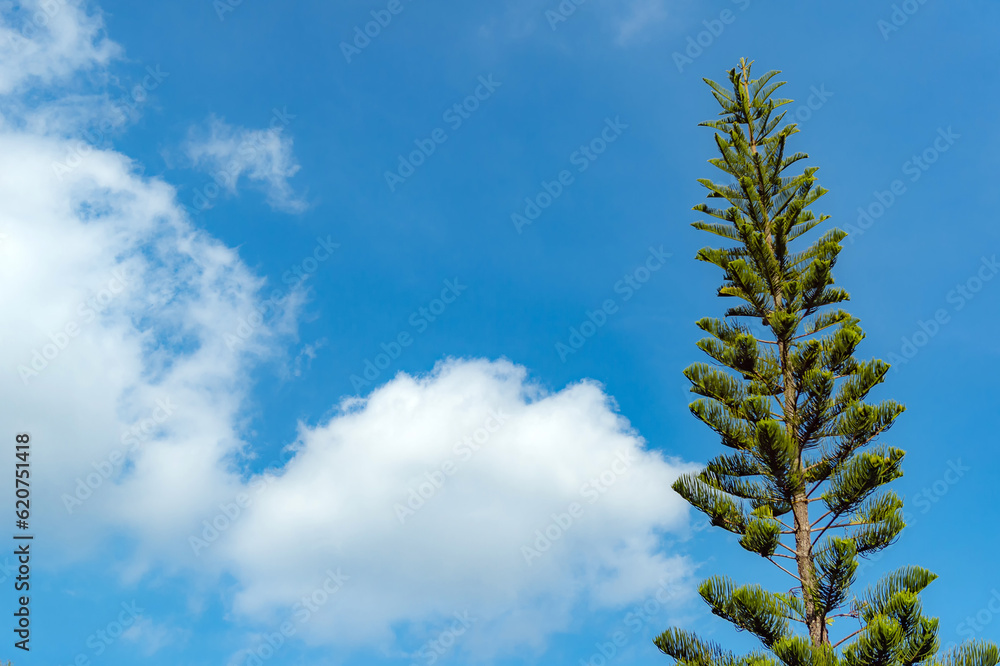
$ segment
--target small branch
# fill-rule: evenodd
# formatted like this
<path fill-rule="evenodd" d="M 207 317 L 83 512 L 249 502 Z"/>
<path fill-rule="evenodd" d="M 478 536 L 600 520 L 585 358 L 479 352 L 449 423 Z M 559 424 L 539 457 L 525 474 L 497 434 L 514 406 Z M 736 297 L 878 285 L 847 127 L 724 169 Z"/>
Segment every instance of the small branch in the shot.
<path fill-rule="evenodd" d="M 810 525 L 810 529 L 814 528 L 815 526 L 833 512 L 831 511 L 827 511 L 826 513 L 821 516 L 815 521 Z"/>
<path fill-rule="evenodd" d="M 786 569 L 769 557 L 767 559 L 773 564 L 787 574 L 799 581 L 801 585 L 802 581 L 800 578 Z"/>
<path fill-rule="evenodd" d="M 850 454 L 865 446 L 884 432 L 885 428 L 883 428 L 874 433 L 856 446 L 851 449 Z M 806 496 L 808 497 L 825 481 L 821 480 L 816 483 L 811 490 L 809 490 Z M 837 456 L 834 461 L 839 464 L 846 460 L 848 456 L 842 456 L 844 457 Z M 813 465 L 806 469 L 811 469 L 814 465 Z"/>
<path fill-rule="evenodd" d="M 851 638 L 865 630 L 865 626 L 864 628 L 859 629 L 846 637 L 832 646 L 834 649 Z"/>
<path fill-rule="evenodd" d="M 791 548 L 782 542 L 779 541 L 778 544 L 779 545 L 795 555 L 797 555 L 797 551 Z"/>
<path fill-rule="evenodd" d="M 850 523 L 827 526 L 833 529 L 851 527 L 855 526 L 870 525 L 876 524 L 882 521 L 866 521 L 864 522 Z"/>
<path fill-rule="evenodd" d="M 816 538 L 812 543 L 814 547 L 819 540 L 831 526 L 834 522 L 844 511 L 838 511 L 833 517 L 830 521 L 819 533 Z"/>
<path fill-rule="evenodd" d="M 795 336 L 790 340 L 797 340 L 805 338 L 810 337 L 837 324 L 841 323 L 842 320 L 839 320 L 828 324 L 809 333 L 804 333 L 800 335 Z"/>

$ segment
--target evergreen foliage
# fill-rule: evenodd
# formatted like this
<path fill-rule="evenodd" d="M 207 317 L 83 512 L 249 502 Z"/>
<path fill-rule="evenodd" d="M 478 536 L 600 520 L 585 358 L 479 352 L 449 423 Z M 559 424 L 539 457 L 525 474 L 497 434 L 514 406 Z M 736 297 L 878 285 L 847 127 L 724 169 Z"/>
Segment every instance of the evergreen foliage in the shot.
<path fill-rule="evenodd" d="M 730 89 L 705 79 L 722 109 L 718 119 L 700 124 L 714 129 L 719 156 L 709 161 L 731 179 L 727 185 L 701 179 L 711 201 L 694 207 L 715 220 L 692 225 L 725 240 L 727 248 L 702 248 L 695 258 L 719 266 L 724 276 L 718 295 L 736 300 L 723 319 L 705 318 L 696 323 L 708 336 L 697 345 L 714 363 L 695 363 L 684 372 L 700 398 L 690 405 L 691 412 L 718 434 L 728 452 L 711 459 L 702 472 L 679 477 L 673 488 L 715 525 L 740 536 L 739 546 L 773 563 L 797 581 L 790 593 L 773 593 L 753 584 L 741 585 L 722 575 L 702 583 L 699 592 L 714 614 L 759 638 L 764 650 L 738 656 L 691 633 L 671 628 L 653 641 L 682 666 L 938 666 L 997 666 L 1000 658 L 996 645 L 973 641 L 939 657 L 938 620 L 924 616 L 919 594 L 937 576 L 916 566 L 894 571 L 859 596 L 850 593 L 859 560 L 891 545 L 904 527 L 901 499 L 885 486 L 902 475 L 903 450 L 876 443 L 905 409 L 893 400 L 868 401 L 869 393 L 884 380 L 890 365 L 880 360 L 859 360 L 854 353 L 865 336 L 858 319 L 839 307 L 850 295 L 834 285 L 832 274 L 846 232 L 831 228 L 803 248 L 799 239 L 829 219 L 809 209 L 827 191 L 816 183 L 816 166 L 790 176 L 785 173 L 808 155 L 786 150 L 788 138 L 799 131 L 794 123 L 783 125 L 785 99 L 773 97 L 781 85 L 774 70 L 752 80 L 746 59 L 729 72 Z M 757 319 L 768 339 L 758 338 L 748 323 Z"/>

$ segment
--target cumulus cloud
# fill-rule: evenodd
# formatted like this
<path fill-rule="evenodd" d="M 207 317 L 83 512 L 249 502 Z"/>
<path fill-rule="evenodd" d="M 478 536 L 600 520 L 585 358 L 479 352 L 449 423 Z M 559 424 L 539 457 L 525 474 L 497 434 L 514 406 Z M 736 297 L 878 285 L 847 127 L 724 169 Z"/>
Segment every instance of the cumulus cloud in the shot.
<path fill-rule="evenodd" d="M 52 169 L 75 145 L 56 138 L 0 131 L 0 218 L 6 238 L 0 248 L 0 305 L 7 313 L 0 324 L 0 354 L 9 379 L 0 384 L 3 418 L 50 444 L 38 447 L 36 455 L 55 506 L 47 506 L 52 522 L 85 538 L 89 516 L 153 536 L 207 502 L 222 498 L 238 480 L 227 463 L 241 446 L 236 424 L 252 358 L 271 353 L 275 339 L 292 336 L 301 292 L 293 292 L 256 327 L 241 329 L 259 308 L 264 280 L 251 274 L 235 252 L 191 225 L 178 207 L 173 187 L 138 175 L 131 161 L 114 151 L 93 149 L 68 173 Z M 107 470 L 110 463 L 115 470 L 90 493 L 76 490 L 80 480 Z M 128 433 L 156 413 L 155 427 Z M 67 495 L 84 501 L 79 508 L 65 499 Z"/>
<path fill-rule="evenodd" d="M 649 449 L 597 383 L 582 382 L 550 394 L 527 379 L 526 370 L 507 361 L 448 360 L 422 378 L 402 374 L 363 399 L 345 400 L 330 421 L 313 426 L 301 425 L 293 460 L 238 520 L 212 554 L 227 562 L 242 584 L 233 607 L 241 615 L 271 622 L 318 586 L 329 569 L 340 569 L 349 579 L 302 632 L 316 641 L 347 643 L 386 641 L 399 623 L 432 629 L 446 616 L 467 611 L 478 620 L 467 645 L 493 651 L 499 635 L 514 645 L 539 644 L 552 632 L 565 629 L 575 607 L 610 608 L 643 598 L 664 579 L 682 580 L 691 568 L 687 561 L 660 551 L 658 536 L 686 521 L 686 504 L 669 489 L 677 474 L 694 468 Z"/>
<path fill-rule="evenodd" d="M 65 114 L 51 126 L 38 114 L 33 122 L 0 125 L 0 281 L 0 305 L 6 313 L 0 322 L 0 359 L 8 380 L 0 383 L 0 417 L 46 444 L 36 447 L 34 462 L 47 471 L 36 484 L 35 514 L 80 548 L 65 549 L 65 556 L 84 555 L 87 545 L 98 546 L 108 527 L 127 531 L 142 550 L 170 553 L 158 547 L 162 535 L 187 529 L 193 516 L 240 485 L 241 442 L 239 413 L 247 390 L 247 376 L 255 360 L 276 353 L 276 340 L 293 338 L 302 292 L 293 290 L 255 326 L 245 324 L 259 313 L 266 282 L 249 271 L 236 252 L 192 225 L 178 205 L 174 188 L 162 181 L 143 177 L 138 166 L 121 153 L 65 138 L 74 117 L 83 127 L 92 121 L 88 115 Z M 10 95 L 11 103 L 30 109 L 29 99 L 42 98 L 51 103 L 74 99 L 79 87 L 62 85 L 74 68 L 84 71 L 120 49 L 99 34 L 99 21 L 72 3 L 48 3 L 57 10 L 32 38 L 39 49 L 29 64 L 20 54 L 0 51 L 0 66 L 8 93 L 15 85 L 26 86 L 26 92 Z M 4 26 L 21 25 L 36 3 L 28 3 L 20 13 L 4 12 Z"/>
<path fill-rule="evenodd" d="M 288 181 L 301 169 L 293 154 L 292 138 L 284 134 L 282 126 L 263 129 L 251 129 L 231 125 L 219 118 L 211 115 L 205 127 L 192 129 L 185 146 L 186 154 L 193 164 L 209 172 L 219 186 L 224 188 L 231 194 L 235 194 L 241 177 L 245 177 L 265 192 L 269 205 L 274 209 L 292 213 L 304 211 L 307 205 L 304 199 L 295 193 Z"/>

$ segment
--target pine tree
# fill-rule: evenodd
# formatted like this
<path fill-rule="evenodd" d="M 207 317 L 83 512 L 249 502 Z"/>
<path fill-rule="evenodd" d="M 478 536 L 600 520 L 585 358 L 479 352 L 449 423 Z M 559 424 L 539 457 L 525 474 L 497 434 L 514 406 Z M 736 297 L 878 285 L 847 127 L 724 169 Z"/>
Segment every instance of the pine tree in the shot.
<path fill-rule="evenodd" d="M 696 363 L 684 371 L 699 399 L 690 405 L 691 412 L 717 433 L 730 452 L 714 457 L 701 472 L 680 477 L 672 487 L 716 526 L 738 535 L 741 547 L 766 559 L 797 581 L 789 593 L 775 593 L 719 575 L 703 582 L 698 591 L 714 613 L 757 637 L 766 649 L 739 656 L 689 632 L 671 628 L 653 640 L 660 650 L 685 666 L 827 665 L 832 666 L 996 666 L 1000 660 L 996 645 L 972 641 L 938 657 L 938 620 L 923 616 L 919 594 L 937 576 L 914 565 L 890 573 L 859 596 L 850 594 L 859 561 L 891 545 L 904 527 L 901 498 L 884 486 L 901 476 L 902 449 L 875 444 L 905 409 L 893 400 L 867 402 L 868 394 L 885 379 L 890 366 L 881 360 L 858 360 L 854 354 L 864 335 L 858 319 L 836 306 L 850 299 L 848 293 L 834 286 L 832 271 L 847 233 L 835 228 L 825 232 L 805 248 L 795 242 L 830 218 L 814 215 L 808 208 L 827 192 L 816 183 L 816 167 L 806 167 L 798 176 L 784 173 L 808 155 L 786 152 L 786 141 L 798 131 L 794 123 L 782 125 L 786 100 L 772 97 L 784 82 L 774 82 L 777 70 L 751 80 L 751 63 L 743 59 L 729 74 L 731 90 L 705 79 L 722 108 L 719 119 L 700 124 L 713 129 L 720 156 L 709 161 L 732 179 L 727 185 L 701 179 L 709 200 L 726 200 L 720 209 L 703 203 L 693 208 L 717 220 L 692 225 L 730 241 L 728 249 L 704 248 L 695 257 L 722 268 L 724 281 L 717 294 L 740 301 L 725 312 L 725 319 L 705 318 L 696 323 L 708 336 L 697 344 L 715 363 Z M 751 325 L 759 321 L 763 332 L 759 340 Z"/>

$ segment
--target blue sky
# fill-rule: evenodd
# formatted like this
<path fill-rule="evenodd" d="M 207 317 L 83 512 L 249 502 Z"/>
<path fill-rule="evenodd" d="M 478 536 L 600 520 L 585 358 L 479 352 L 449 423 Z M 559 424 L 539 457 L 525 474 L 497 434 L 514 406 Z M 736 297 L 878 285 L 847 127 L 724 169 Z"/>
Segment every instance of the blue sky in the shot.
<path fill-rule="evenodd" d="M 1000 637 L 1000 583 L 992 567 L 1000 509 L 988 501 L 997 464 L 996 393 L 1000 233 L 988 198 L 998 139 L 993 114 L 998 7 L 988 2 L 844 2 L 773 7 L 758 0 L 519 1 L 438 6 L 417 1 L 274 4 L 256 2 L 86 3 L 55 1 L 0 4 L 0 273 L 4 282 L 2 436 L 31 432 L 34 542 L 31 653 L 4 644 L 0 656 L 18 664 L 248 664 L 287 625 L 294 631 L 263 664 L 561 664 L 606 663 L 664 664 L 650 639 L 671 625 L 685 626 L 737 647 L 752 645 L 708 613 L 694 591 L 700 578 L 729 571 L 781 591 L 791 580 L 703 523 L 669 488 L 672 479 L 718 453 L 718 442 L 690 416 L 683 367 L 700 360 L 694 320 L 722 313 L 716 270 L 692 258 L 710 240 L 690 227 L 714 149 L 711 131 L 696 125 L 718 113 L 702 76 L 722 81 L 741 56 L 756 60 L 755 72 L 779 68 L 801 132 L 793 138 L 830 192 L 816 208 L 851 233 L 835 274 L 868 336 L 860 352 L 896 364 L 880 393 L 909 407 L 885 441 L 909 452 L 900 481 L 910 528 L 860 580 L 903 564 L 920 564 L 941 575 L 924 595 L 927 613 L 940 617 L 942 641 Z M 557 536 L 543 553 L 531 549 L 546 529 Z M 4 608 L 15 603 L 8 557 Z"/>

